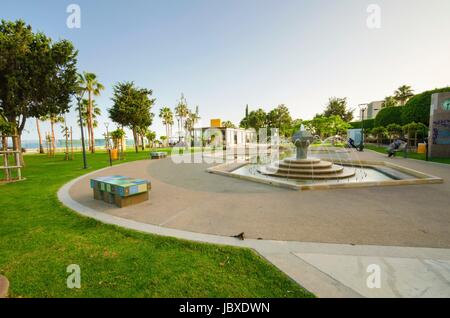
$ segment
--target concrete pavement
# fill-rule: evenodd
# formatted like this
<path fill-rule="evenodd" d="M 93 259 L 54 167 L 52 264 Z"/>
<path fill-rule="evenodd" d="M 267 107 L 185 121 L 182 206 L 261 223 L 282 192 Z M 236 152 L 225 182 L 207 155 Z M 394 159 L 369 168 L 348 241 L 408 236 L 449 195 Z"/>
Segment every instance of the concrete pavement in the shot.
<path fill-rule="evenodd" d="M 175 165 L 169 160 L 135 162 L 102 170 L 75 180 L 61 188 L 58 194 L 61 201 L 76 211 L 104 222 L 146 232 L 198 241 L 239 246 L 252 248 L 306 288 L 321 297 L 450 297 L 450 243 L 449 188 L 450 172 L 449 166 L 395 158 L 395 163 L 444 178 L 445 184 L 345 190 L 298 192 L 204 173 L 205 165 Z M 123 173 L 133 177 L 148 177 L 153 182 L 150 202 L 123 209 L 117 209 L 92 199 L 87 180 L 92 176 Z M 367 271 L 369 265 L 377 265 L 380 271 L 380 288 L 369 288 L 366 281 L 372 273 Z M 365 160 L 379 160 L 381 155 L 370 152 L 359 154 Z M 244 231 L 250 239 L 240 242 L 230 236 Z"/>

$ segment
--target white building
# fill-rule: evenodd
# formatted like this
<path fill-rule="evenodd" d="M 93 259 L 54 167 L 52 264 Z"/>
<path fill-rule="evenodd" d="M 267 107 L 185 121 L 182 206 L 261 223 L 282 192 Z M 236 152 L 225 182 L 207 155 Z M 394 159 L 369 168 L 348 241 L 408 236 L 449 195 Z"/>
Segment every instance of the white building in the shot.
<path fill-rule="evenodd" d="M 194 145 L 201 145 L 206 146 L 213 145 L 218 146 L 220 145 L 228 147 L 236 147 L 243 146 L 251 144 L 255 144 L 257 141 L 257 135 L 255 131 L 250 129 L 237 128 L 215 127 L 205 127 L 194 129 Z"/>

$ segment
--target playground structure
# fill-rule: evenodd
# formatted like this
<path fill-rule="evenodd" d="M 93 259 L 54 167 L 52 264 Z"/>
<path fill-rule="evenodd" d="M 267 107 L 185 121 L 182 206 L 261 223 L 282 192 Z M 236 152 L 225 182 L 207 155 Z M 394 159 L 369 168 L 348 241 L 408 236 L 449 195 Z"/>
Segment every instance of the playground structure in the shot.
<path fill-rule="evenodd" d="M 2 146 L 0 149 L 0 155 L 1 159 L 0 164 L 0 169 L 1 173 L 0 178 L 0 182 L 11 182 L 23 180 L 22 173 L 21 169 L 23 168 L 21 164 L 20 156 L 22 150 L 16 146 L 20 143 L 17 142 L 18 136 L 7 136 L 3 135 L 2 138 Z M 8 138 L 12 140 L 13 149 L 8 149 Z"/>

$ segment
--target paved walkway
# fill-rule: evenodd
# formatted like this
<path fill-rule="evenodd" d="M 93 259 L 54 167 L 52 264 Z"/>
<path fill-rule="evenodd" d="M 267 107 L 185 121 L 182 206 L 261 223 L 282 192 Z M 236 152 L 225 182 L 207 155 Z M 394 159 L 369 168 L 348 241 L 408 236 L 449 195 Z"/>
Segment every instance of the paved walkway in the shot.
<path fill-rule="evenodd" d="M 194 240 L 253 248 L 294 279 L 319 296 L 326 297 L 347 296 L 387 297 L 436 296 L 450 296 L 450 239 L 450 214 L 448 210 L 450 197 L 450 171 L 449 166 L 396 158 L 392 160 L 398 164 L 444 178 L 445 184 L 323 191 L 297 192 L 205 173 L 206 164 L 188 164 L 174 165 L 170 159 L 155 161 L 140 161 L 102 170 L 75 180 L 63 187 L 59 193 L 60 200 L 78 212 L 103 221 L 147 232 Z M 149 202 L 123 209 L 117 209 L 92 199 L 88 181 L 89 177 L 119 173 L 134 177 L 149 178 L 152 182 L 151 198 Z M 381 271 L 381 288 L 368 289 L 366 282 L 369 274 L 366 267 L 372 264 L 376 264 Z M 362 160 L 388 159 L 372 152 L 358 154 Z M 251 239 L 240 241 L 229 237 L 243 231 Z M 414 248 L 402 248 L 397 246 L 411 246 Z"/>

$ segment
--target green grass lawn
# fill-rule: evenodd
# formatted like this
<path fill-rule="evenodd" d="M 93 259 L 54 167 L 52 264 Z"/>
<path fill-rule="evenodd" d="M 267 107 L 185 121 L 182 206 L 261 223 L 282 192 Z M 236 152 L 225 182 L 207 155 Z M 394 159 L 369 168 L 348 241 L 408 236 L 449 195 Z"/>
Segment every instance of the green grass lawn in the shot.
<path fill-rule="evenodd" d="M 368 149 L 378 152 L 382 153 L 387 154 L 387 146 L 379 146 L 371 144 L 365 144 L 365 148 Z M 420 160 L 426 160 L 426 158 L 425 154 L 420 154 L 413 152 L 408 152 L 407 154 L 407 158 L 415 159 Z M 429 161 L 441 163 L 450 164 L 450 158 L 430 158 Z M 402 157 L 404 156 L 404 152 L 398 152 L 394 155 L 398 157 Z"/>
<path fill-rule="evenodd" d="M 0 186 L 0 273 L 8 278 L 11 284 L 10 297 L 309 297 L 313 296 L 251 250 L 196 243 L 140 233 L 100 223 L 94 220 L 82 217 L 62 205 L 57 199 L 56 192 L 64 183 L 83 174 L 81 154 L 77 153 L 74 161 L 63 161 L 63 154 L 51 159 L 44 155 L 25 155 L 26 165 L 23 174 L 27 180 Z M 66 287 L 67 274 L 66 269 L 69 264 L 78 264 L 81 268 L 81 289 L 70 289 Z M 88 154 L 88 172 L 107 166 L 108 160 L 106 153 Z M 148 150 L 144 153 L 127 152 L 125 161 L 149 158 Z"/>

